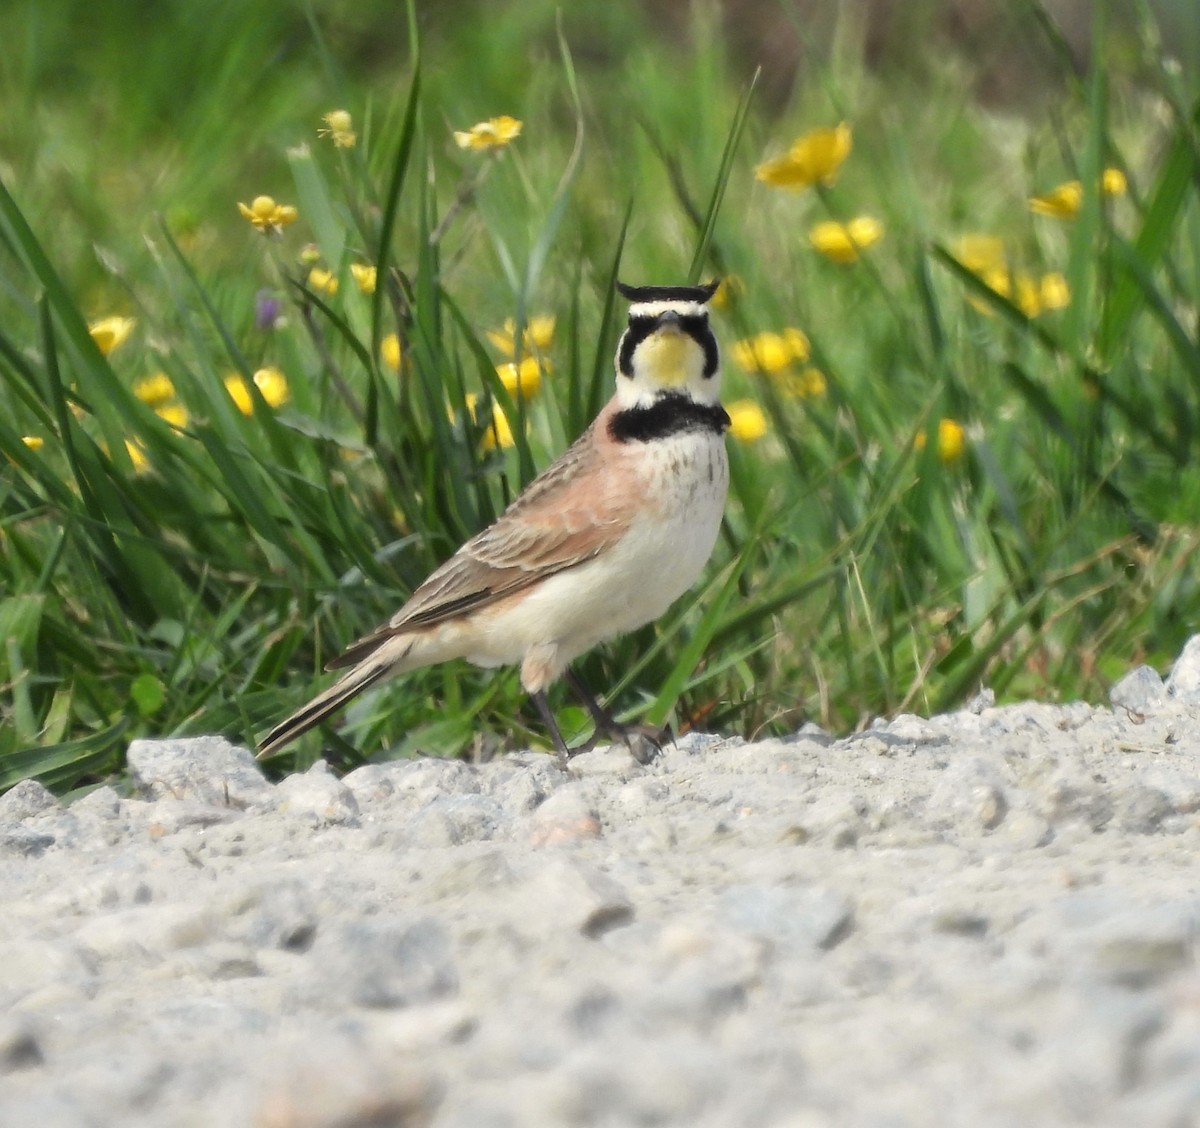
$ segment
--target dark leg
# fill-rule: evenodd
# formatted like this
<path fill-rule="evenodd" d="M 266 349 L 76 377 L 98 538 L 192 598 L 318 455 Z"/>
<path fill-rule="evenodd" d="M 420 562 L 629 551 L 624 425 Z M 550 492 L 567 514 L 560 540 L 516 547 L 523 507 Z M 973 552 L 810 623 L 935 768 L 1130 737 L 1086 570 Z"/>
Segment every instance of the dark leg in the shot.
<path fill-rule="evenodd" d="M 566 762 L 572 754 L 560 732 L 552 712 L 549 706 L 544 692 L 539 692 L 530 695 L 547 729 L 551 735 L 561 764 L 565 766 Z"/>
<path fill-rule="evenodd" d="M 661 750 L 666 731 L 647 725 L 624 725 L 618 722 L 607 712 L 574 671 L 568 668 L 564 675 L 568 683 L 583 702 L 595 722 L 595 732 L 591 739 L 570 754 L 591 750 L 595 745 L 597 737 L 602 734 L 624 743 L 638 762 L 649 764 Z"/>
<path fill-rule="evenodd" d="M 622 726 L 607 712 L 574 671 L 569 668 L 565 671 L 564 676 L 570 686 L 583 703 L 592 717 L 597 731 L 610 735 L 621 730 Z"/>

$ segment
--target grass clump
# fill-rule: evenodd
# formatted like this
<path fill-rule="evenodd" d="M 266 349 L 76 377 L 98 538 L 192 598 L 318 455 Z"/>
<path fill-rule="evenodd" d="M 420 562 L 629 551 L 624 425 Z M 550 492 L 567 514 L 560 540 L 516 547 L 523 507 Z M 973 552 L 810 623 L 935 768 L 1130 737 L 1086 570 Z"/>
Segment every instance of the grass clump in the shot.
<path fill-rule="evenodd" d="M 969 95 L 972 59 L 957 49 L 921 69 L 866 64 L 866 30 L 845 13 L 811 49 L 820 59 L 790 84 L 730 52 L 721 9 L 698 7 L 686 27 L 654 28 L 632 3 L 556 19 L 547 5 L 523 4 L 495 34 L 364 4 L 349 24 L 332 8 L 267 5 L 225 51 L 185 4 L 160 6 L 139 84 L 125 75 L 117 7 L 99 6 L 91 56 L 69 51 L 64 13 L 31 3 L 0 18 L 29 48 L 9 61 L 0 84 L 33 120 L 10 119 L 0 200 L 0 787 L 32 773 L 65 790 L 117 771 L 131 735 L 220 731 L 247 743 L 316 688 L 324 662 L 379 621 L 582 430 L 609 394 L 619 315 L 611 284 L 718 278 L 734 473 L 724 534 L 705 580 L 659 624 L 586 658 L 583 671 L 628 716 L 749 733 L 790 731 L 806 718 L 843 730 L 883 712 L 949 708 L 987 683 L 1000 694 L 1095 697 L 1131 662 L 1168 662 L 1194 624 L 1200 353 L 1195 341 L 1197 90 L 1161 53 L 1151 15 L 1114 27 L 1098 12 L 1085 68 L 1041 8 L 1016 6 L 1011 29 L 1043 49 L 1042 103 L 1054 113 L 995 111 Z M 541 738 L 514 677 L 453 664 L 414 674 L 351 707 L 327 754 L 349 765 L 362 755 L 481 752 Z M 71 58 L 109 83 L 113 102 L 90 123 L 69 99 L 37 99 Z M 937 6 L 913 5 L 903 34 L 918 34 Z M 171 77 L 188 74 L 195 97 L 180 99 Z M 311 760 L 323 745 L 311 737 L 295 756 Z M 567 730 L 586 720 L 563 701 Z"/>

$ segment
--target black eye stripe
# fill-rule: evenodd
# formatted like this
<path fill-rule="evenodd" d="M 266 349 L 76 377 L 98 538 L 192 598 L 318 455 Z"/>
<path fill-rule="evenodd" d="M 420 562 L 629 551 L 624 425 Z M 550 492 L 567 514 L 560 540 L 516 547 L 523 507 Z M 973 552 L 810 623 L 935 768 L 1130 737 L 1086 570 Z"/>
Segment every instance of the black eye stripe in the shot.
<path fill-rule="evenodd" d="M 632 357 L 638 346 L 659 328 L 659 316 L 639 314 L 629 316 L 628 327 L 621 339 L 618 351 L 618 371 L 627 376 L 632 375 Z M 680 316 L 678 323 L 683 332 L 694 339 L 704 352 L 703 376 L 709 377 L 715 374 L 719 361 L 718 347 L 710 327 L 707 313 Z"/>

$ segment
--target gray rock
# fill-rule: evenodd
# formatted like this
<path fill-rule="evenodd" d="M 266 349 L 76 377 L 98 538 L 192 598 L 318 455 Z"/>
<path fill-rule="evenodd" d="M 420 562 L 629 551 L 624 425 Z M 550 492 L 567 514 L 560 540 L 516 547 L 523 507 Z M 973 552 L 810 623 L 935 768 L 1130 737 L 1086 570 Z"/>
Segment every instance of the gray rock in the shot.
<path fill-rule="evenodd" d="M 94 789 L 71 804 L 70 812 L 78 818 L 93 818 L 101 820 L 110 820 L 118 818 L 121 813 L 121 799 L 115 789 L 109 786 L 103 786 Z"/>
<path fill-rule="evenodd" d="M 27 779 L 16 784 L 0 797 L 0 823 L 11 822 L 20 822 L 52 810 L 58 810 L 60 805 L 56 797 L 37 780 Z"/>
<path fill-rule="evenodd" d="M 994 707 L 996 699 L 994 690 L 988 687 L 983 687 L 967 701 L 963 708 L 964 712 L 975 715 L 981 715 L 984 711 Z"/>
<path fill-rule="evenodd" d="M 30 1069 L 42 1065 L 45 1059 L 41 1044 L 33 1024 L 24 1016 L 7 1015 L 0 1018 L 0 1075 L 8 1074 L 19 1070 Z"/>
<path fill-rule="evenodd" d="M 353 791 L 333 775 L 325 761 L 317 760 L 306 773 L 288 776 L 275 789 L 275 802 L 279 811 L 316 827 L 335 825 L 356 825 L 361 813 Z"/>
<path fill-rule="evenodd" d="M 930 811 L 936 825 L 953 827 L 970 831 L 992 831 L 1002 822 L 1009 809 L 1004 778 L 992 759 L 977 755 L 955 757 L 950 761 L 929 798 Z"/>
<path fill-rule="evenodd" d="M 1151 710 L 1162 702 L 1166 694 L 1166 688 L 1160 675 L 1150 667 L 1143 665 L 1135 668 L 1124 675 L 1110 688 L 1109 699 L 1114 708 L 1126 709 L 1134 713 L 1142 713 Z"/>
<path fill-rule="evenodd" d="M 95 985 L 96 963 L 74 944 L 67 941 L 23 938 L 0 942 L 0 1013 L 6 1007 L 43 988 L 53 985 L 69 986 L 83 992 L 90 992 Z"/>
<path fill-rule="evenodd" d="M 323 929 L 308 956 L 321 970 L 324 996 L 331 1001 L 372 1008 L 394 1008 L 429 1003 L 457 994 L 459 982 L 451 937 L 442 924 L 430 916 L 385 915 Z"/>
<path fill-rule="evenodd" d="M 132 741 L 128 752 L 128 764 L 132 782 L 141 794 L 156 798 L 193 799 L 212 807 L 245 808 L 269 802 L 273 791 L 250 752 L 219 737 L 204 736 L 189 738 Z"/>
<path fill-rule="evenodd" d="M 611 929 L 626 925 L 633 918 L 634 907 L 626 891 L 618 882 L 592 865 L 564 856 L 558 855 L 544 858 L 514 894 L 514 903 L 518 912 L 517 927 L 535 934 L 574 932 L 589 938 L 599 937 Z"/>
<path fill-rule="evenodd" d="M 591 785 L 577 782 L 562 787 L 544 801 L 525 822 L 527 840 L 536 845 L 549 845 L 583 839 L 600 837 L 602 830 L 597 808 L 598 804 L 596 793 Z"/>
<path fill-rule="evenodd" d="M 762 886 L 735 886 L 724 893 L 717 903 L 722 919 L 738 931 L 763 939 L 790 952 L 827 950 L 833 948 L 849 935 L 853 926 L 854 912 L 852 902 L 843 895 L 821 887 L 785 888 Z"/>
<path fill-rule="evenodd" d="M 0 857 L 7 855 L 11 856 L 38 857 L 56 842 L 55 835 L 27 827 L 19 823 L 0 823 Z"/>
<path fill-rule="evenodd" d="M 413 816 L 408 825 L 408 837 L 413 844 L 425 847 L 451 846 L 473 841 L 486 841 L 496 836 L 504 820 L 504 813 L 499 803 L 487 796 L 476 794 L 461 794 L 433 800 Z"/>
<path fill-rule="evenodd" d="M 1191 705 L 1200 702 L 1200 633 L 1189 638 L 1175 663 L 1166 681 L 1166 695 Z"/>

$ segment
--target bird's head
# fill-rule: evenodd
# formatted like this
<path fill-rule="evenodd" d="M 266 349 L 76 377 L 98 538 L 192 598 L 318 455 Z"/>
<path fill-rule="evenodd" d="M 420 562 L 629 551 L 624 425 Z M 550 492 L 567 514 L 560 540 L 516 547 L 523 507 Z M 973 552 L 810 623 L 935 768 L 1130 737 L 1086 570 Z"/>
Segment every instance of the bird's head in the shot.
<path fill-rule="evenodd" d="M 709 323 L 707 304 L 718 287 L 716 282 L 694 287 L 632 287 L 617 281 L 617 289 L 630 303 L 627 327 L 620 341 L 616 358 L 618 397 L 622 407 L 648 406 L 664 395 L 684 395 L 701 404 L 718 403 L 720 388 L 720 362 L 718 346 Z"/>

